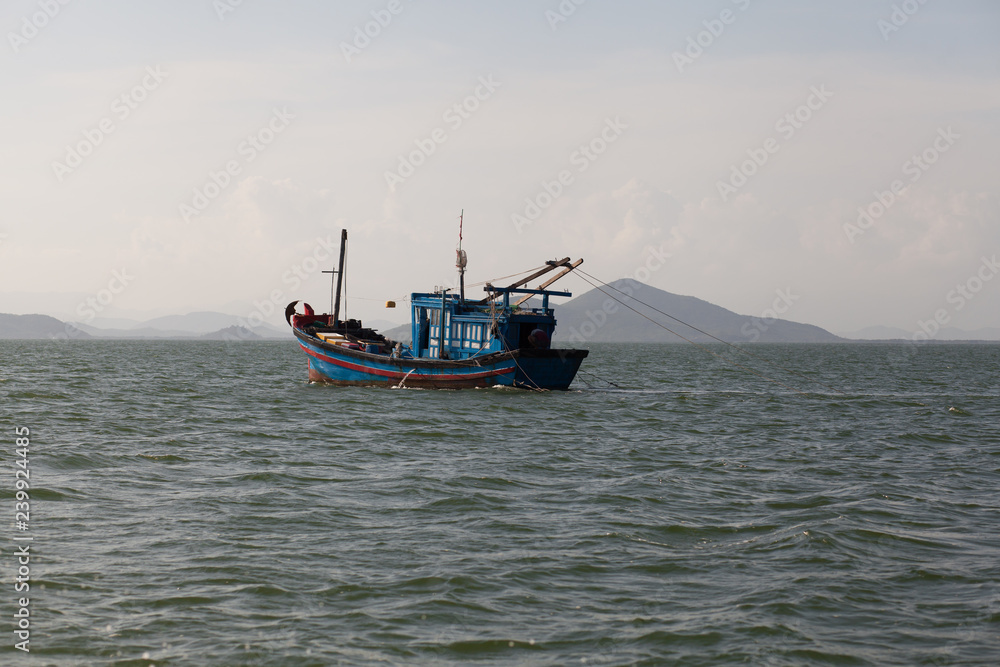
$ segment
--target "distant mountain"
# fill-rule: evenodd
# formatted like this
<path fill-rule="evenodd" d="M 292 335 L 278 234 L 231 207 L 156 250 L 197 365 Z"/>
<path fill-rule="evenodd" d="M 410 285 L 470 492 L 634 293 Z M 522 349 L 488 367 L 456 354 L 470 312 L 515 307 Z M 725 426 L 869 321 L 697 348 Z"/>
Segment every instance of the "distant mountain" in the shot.
<path fill-rule="evenodd" d="M 80 323 L 73 323 L 73 325 L 86 332 L 92 337 L 97 338 L 134 339 L 179 338 L 188 338 L 200 335 L 194 332 L 177 330 L 164 330 L 145 327 L 123 329 L 113 328 L 102 328 Z"/>
<path fill-rule="evenodd" d="M 858 331 L 843 333 L 839 335 L 852 340 L 886 340 L 911 339 L 912 333 L 900 328 L 881 326 L 871 326 Z"/>
<path fill-rule="evenodd" d="M 262 324 L 252 329 L 245 327 L 246 319 L 218 312 L 203 311 L 160 317 L 142 322 L 125 319 L 96 319 L 102 326 L 78 323 L 66 323 L 49 316 L 0 314 L 0 339 L 94 338 L 115 339 L 208 339 L 235 340 L 286 339 L 292 336 L 289 328 Z M 780 319 L 770 320 L 738 314 L 695 297 L 677 295 L 633 281 L 619 280 L 611 285 L 671 315 L 729 342 L 845 342 L 849 340 L 910 340 L 914 334 L 903 329 L 879 326 L 837 336 L 819 327 Z M 595 289 L 556 307 L 557 328 L 556 341 L 564 345 L 585 342 L 683 342 L 678 337 L 624 307 Z M 1000 328 L 987 328 L 969 331 L 948 327 L 931 337 L 936 342 L 959 341 L 1000 341 Z M 699 343 L 712 342 L 711 338 L 649 309 L 609 289 L 605 289 L 656 321 Z M 398 326 L 387 320 L 367 320 L 365 324 L 379 330 L 388 338 L 409 343 L 411 330 L 409 323 Z"/>
<path fill-rule="evenodd" d="M 104 317 L 98 316 L 88 321 L 87 325 L 103 329 L 133 329 L 141 326 L 142 321 L 128 318 L 122 318 Z"/>
<path fill-rule="evenodd" d="M 133 321 L 132 326 L 128 326 L 128 320 L 118 320 L 124 327 L 93 326 L 89 324 L 74 323 L 75 326 L 97 338 L 153 339 L 160 338 L 194 338 L 208 334 L 214 335 L 223 330 L 232 329 L 231 335 L 239 330 L 252 331 L 255 339 L 284 339 L 293 336 L 288 328 L 279 328 L 263 323 L 252 329 L 245 327 L 246 318 L 210 311 L 204 311 L 178 315 L 163 316 L 142 322 Z"/>
<path fill-rule="evenodd" d="M 817 326 L 778 319 L 771 320 L 738 314 L 695 297 L 677 295 L 634 281 L 618 280 L 611 286 L 685 322 L 689 323 L 723 340 L 733 343 L 764 342 L 797 343 L 842 342 L 845 340 Z M 684 342 L 680 338 L 632 311 L 598 290 L 594 289 L 556 308 L 557 340 L 564 342 Z M 713 342 L 712 338 L 666 317 L 611 289 L 605 288 L 607 292 L 659 323 L 693 341 L 701 343 Z"/>
<path fill-rule="evenodd" d="M 232 326 L 220 330 L 201 335 L 199 339 L 208 340 L 245 341 L 258 340 L 264 340 L 264 338 L 246 327 L 236 326 Z"/>
<path fill-rule="evenodd" d="M 266 324 L 250 329 L 239 324 L 240 318 L 219 313 L 193 313 L 189 315 L 171 316 L 145 322 L 134 322 L 135 326 L 128 327 L 129 320 L 118 320 L 119 324 L 126 324 L 125 328 L 103 328 L 81 323 L 66 323 L 46 315 L 24 315 L 0 314 L 0 339 L 67 339 L 206 339 L 229 340 L 269 340 L 291 338 L 290 330 L 277 328 Z M 204 330 L 209 324 L 220 324 L 215 327 Z M 150 325 L 159 323 L 159 327 Z"/>
<path fill-rule="evenodd" d="M 402 342 L 408 345 L 411 343 L 411 332 L 412 334 L 411 324 L 404 324 L 385 331 L 379 331 L 387 338 L 393 340 Z"/>
<path fill-rule="evenodd" d="M 932 339 L 936 341 L 1000 341 L 1000 327 L 985 328 L 969 331 L 952 327 L 946 327 L 937 332 Z M 873 326 L 858 331 L 840 334 L 846 338 L 852 340 L 913 340 L 914 333 L 900 328 L 877 326 Z"/>
<path fill-rule="evenodd" d="M 37 314 L 25 315 L 0 314 L 0 339 L 45 339 L 58 338 L 87 339 L 92 338 L 89 334 L 50 316 Z"/>
<path fill-rule="evenodd" d="M 382 332 L 388 330 L 394 329 L 400 326 L 398 322 L 381 319 L 375 319 L 369 320 L 367 319 L 363 321 L 365 326 Z M 404 326 L 409 327 L 409 323 Z"/>
<path fill-rule="evenodd" d="M 1000 341 L 1000 328 L 994 327 L 968 331 L 951 327 L 945 327 L 934 338 L 944 340 L 984 341 Z"/>
<path fill-rule="evenodd" d="M 741 315 L 694 297 L 676 295 L 641 283 L 621 280 L 610 285 L 674 316 L 728 342 L 737 343 L 760 342 L 844 342 L 841 338 L 819 327 L 780 319 L 770 320 Z M 685 342 L 678 337 L 628 309 L 595 288 L 555 308 L 557 322 L 556 341 L 564 344 L 590 342 Z M 613 290 L 605 289 L 651 318 L 690 339 L 699 343 L 714 342 L 712 338 L 655 312 Z M 382 332 L 387 338 L 410 342 L 411 326 L 407 324 Z"/>
<path fill-rule="evenodd" d="M 180 315 L 172 315 L 155 318 L 140 323 L 139 327 L 147 329 L 200 334 L 216 332 L 220 330 L 232 327 L 246 327 L 247 318 L 213 311 L 199 311 Z M 291 335 L 289 330 L 285 328 L 280 329 L 265 323 L 251 328 L 260 338 L 287 337 Z"/>
<path fill-rule="evenodd" d="M 189 313 L 182 315 L 170 315 L 151 319 L 141 323 L 140 327 L 155 329 L 181 331 L 197 333 L 211 333 L 232 326 L 239 326 L 238 317 L 217 312 L 203 311 Z"/>

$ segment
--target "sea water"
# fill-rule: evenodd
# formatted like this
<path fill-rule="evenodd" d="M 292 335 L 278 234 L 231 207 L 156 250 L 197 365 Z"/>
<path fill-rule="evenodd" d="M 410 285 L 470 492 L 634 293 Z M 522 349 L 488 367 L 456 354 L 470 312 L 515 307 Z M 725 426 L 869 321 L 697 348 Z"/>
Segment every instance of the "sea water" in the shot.
<path fill-rule="evenodd" d="M 293 342 L 0 341 L 2 432 L 0 568 L 0 663 L 7 665 L 395 665 L 428 664 L 564 665 L 685 664 L 994 665 L 1000 658 L 1000 345 L 756 345 L 750 358 L 723 346 L 594 345 L 571 392 L 536 392 L 506 389 L 449 391 L 332 387 L 306 383 L 306 359 Z M 16 480 L 29 480 L 30 522 L 15 519 Z M 28 609 L 29 654 L 17 648 L 21 608 Z M 28 592 L 18 591 L 19 553 L 28 545 Z M 29 451 L 18 451 L 16 428 L 29 431 Z"/>

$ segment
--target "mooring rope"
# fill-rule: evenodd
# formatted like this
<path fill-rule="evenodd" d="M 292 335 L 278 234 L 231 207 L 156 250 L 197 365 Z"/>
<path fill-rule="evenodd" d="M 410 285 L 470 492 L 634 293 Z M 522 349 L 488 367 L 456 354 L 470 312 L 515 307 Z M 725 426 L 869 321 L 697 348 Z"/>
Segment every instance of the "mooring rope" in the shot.
<path fill-rule="evenodd" d="M 621 389 L 621 386 L 614 382 L 601 377 L 596 374 L 586 371 L 582 369 L 578 369 L 578 374 L 588 375 L 607 384 L 616 388 Z"/>

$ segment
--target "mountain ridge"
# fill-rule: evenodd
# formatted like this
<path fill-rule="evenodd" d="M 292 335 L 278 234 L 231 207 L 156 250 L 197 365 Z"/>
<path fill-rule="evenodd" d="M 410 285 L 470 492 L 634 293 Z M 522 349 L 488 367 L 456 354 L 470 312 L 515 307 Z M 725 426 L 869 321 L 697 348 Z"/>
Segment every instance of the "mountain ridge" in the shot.
<path fill-rule="evenodd" d="M 32 340 L 36 339 L 113 340 L 267 340 L 283 340 L 292 335 L 284 336 L 282 331 L 268 325 L 263 325 L 254 330 L 235 324 L 208 331 L 176 330 L 166 330 L 149 327 L 142 327 L 126 329 L 104 329 L 80 323 L 64 322 L 48 315 L 34 314 L 17 315 L 0 313 L 0 339 L 11 339 Z"/>
<path fill-rule="evenodd" d="M 697 297 L 675 294 L 629 279 L 621 279 L 608 284 L 608 288 L 591 290 L 563 304 L 556 309 L 558 338 L 572 343 L 595 342 L 617 342 L 650 343 L 691 341 L 701 343 L 715 342 L 716 338 L 732 343 L 778 342 L 793 343 L 845 342 L 842 338 L 820 327 L 774 317 L 741 315 Z M 786 311 L 793 304 L 785 302 Z"/>
<path fill-rule="evenodd" d="M 776 342 L 784 343 L 910 341 L 913 335 L 899 328 L 874 326 L 851 333 L 838 335 L 814 325 L 776 318 L 741 315 L 697 297 L 675 294 L 629 279 L 620 279 L 603 288 L 608 294 L 592 289 L 555 307 L 557 343 L 618 342 L 658 343 L 685 342 L 679 335 L 698 343 L 714 342 L 713 335 L 730 343 Z M 24 315 L 0 314 L 0 339 L 72 338 L 77 339 L 168 339 L 283 340 L 291 338 L 290 330 L 263 324 L 247 330 L 243 318 L 214 311 L 196 311 L 183 314 L 162 316 L 145 321 L 119 320 L 100 321 L 101 327 L 75 322 L 66 322 L 41 314 Z M 971 332 L 946 327 L 933 338 L 936 342 L 988 342 L 1000 340 L 1000 328 L 989 328 Z M 392 322 L 376 319 L 372 324 L 391 340 L 410 341 L 410 324 L 385 328 Z M 701 333 L 631 299 L 629 295 L 712 335 Z M 613 295 L 660 324 L 655 324 L 608 296 Z M 786 311 L 793 305 L 785 301 Z"/>
<path fill-rule="evenodd" d="M 50 316 L 38 314 L 31 314 L 17 315 L 0 313 L 0 339 L 58 339 L 62 338 L 91 339 L 91 335 L 69 324 Z"/>

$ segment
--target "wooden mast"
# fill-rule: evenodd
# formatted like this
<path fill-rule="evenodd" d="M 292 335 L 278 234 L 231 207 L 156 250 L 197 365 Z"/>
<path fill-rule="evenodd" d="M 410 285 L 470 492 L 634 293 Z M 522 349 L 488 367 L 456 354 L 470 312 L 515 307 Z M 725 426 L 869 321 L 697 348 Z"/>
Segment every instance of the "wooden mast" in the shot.
<path fill-rule="evenodd" d="M 336 293 L 333 311 L 333 320 L 332 325 L 336 326 L 339 319 L 340 306 L 344 267 L 346 243 L 347 239 L 347 229 L 342 229 L 337 277 L 336 288 Z"/>

